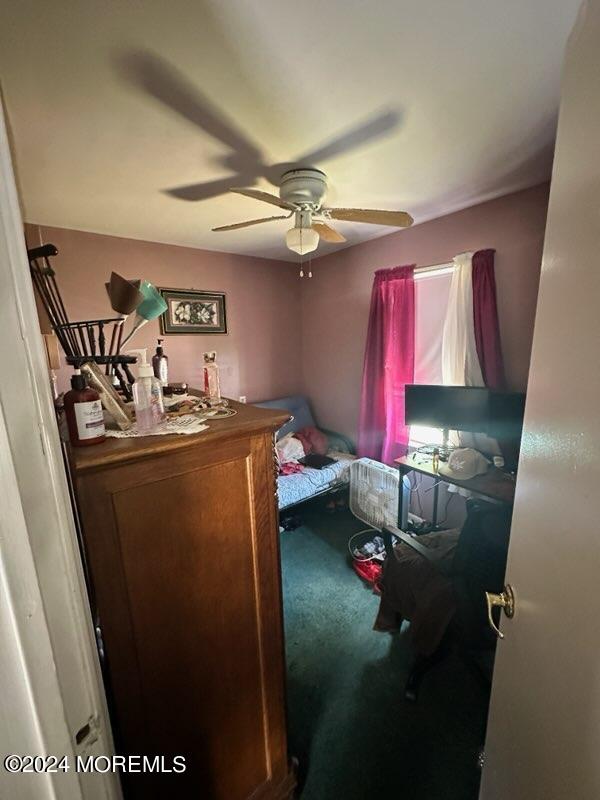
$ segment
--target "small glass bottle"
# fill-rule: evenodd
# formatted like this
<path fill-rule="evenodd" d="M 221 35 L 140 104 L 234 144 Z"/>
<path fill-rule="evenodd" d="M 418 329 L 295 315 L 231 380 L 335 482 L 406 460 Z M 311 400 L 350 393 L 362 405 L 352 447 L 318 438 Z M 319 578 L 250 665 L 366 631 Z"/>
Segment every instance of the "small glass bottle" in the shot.
<path fill-rule="evenodd" d="M 205 394 L 211 403 L 217 404 L 221 402 L 220 380 L 219 373 L 219 368 L 216 362 L 216 351 L 210 351 L 203 354 L 204 363 L 203 366 L 203 389 Z"/>
<path fill-rule="evenodd" d="M 439 449 L 434 447 L 432 458 L 432 464 L 433 472 L 438 474 L 440 461 Z"/>
<path fill-rule="evenodd" d="M 164 354 L 164 350 L 162 346 L 163 339 L 158 338 L 157 341 L 158 345 L 156 349 L 156 352 L 152 359 L 152 364 L 154 375 L 160 382 L 163 388 L 168 385 L 168 357 Z"/>

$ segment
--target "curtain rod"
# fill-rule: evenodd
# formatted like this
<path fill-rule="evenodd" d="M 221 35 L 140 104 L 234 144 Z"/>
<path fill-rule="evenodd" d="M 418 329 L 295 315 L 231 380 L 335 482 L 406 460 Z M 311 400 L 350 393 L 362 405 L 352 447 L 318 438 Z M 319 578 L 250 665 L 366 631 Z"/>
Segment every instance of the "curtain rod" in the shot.
<path fill-rule="evenodd" d="M 447 268 L 453 268 L 454 266 L 451 260 L 447 262 L 444 262 L 416 267 L 415 266 L 414 273 L 416 274 L 420 274 Z"/>
<path fill-rule="evenodd" d="M 454 258 L 467 253 L 476 252 L 468 250 L 458 254 L 448 261 L 414 267 L 414 274 L 417 275 L 444 269 L 452 269 L 455 267 Z M 393 269 L 393 267 L 384 268 L 380 270 Z"/>
<path fill-rule="evenodd" d="M 451 268 L 455 266 L 452 259 L 448 260 L 450 261 L 427 265 L 415 267 L 414 272 L 416 274 L 440 269 Z M 469 254 L 476 251 L 465 250 L 461 253 L 457 254 L 454 258 L 469 253 Z"/>

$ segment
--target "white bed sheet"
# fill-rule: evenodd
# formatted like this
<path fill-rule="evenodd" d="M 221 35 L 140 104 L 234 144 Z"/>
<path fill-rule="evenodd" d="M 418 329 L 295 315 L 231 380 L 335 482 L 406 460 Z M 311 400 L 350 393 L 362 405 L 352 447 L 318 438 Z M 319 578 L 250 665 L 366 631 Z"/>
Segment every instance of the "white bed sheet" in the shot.
<path fill-rule="evenodd" d="M 320 470 L 307 467 L 302 472 L 289 475 L 279 475 L 278 480 L 278 491 L 279 509 L 282 510 L 309 498 L 326 490 L 345 485 L 349 482 L 349 468 L 355 456 L 331 450 L 327 455 L 336 459 L 335 463 Z"/>

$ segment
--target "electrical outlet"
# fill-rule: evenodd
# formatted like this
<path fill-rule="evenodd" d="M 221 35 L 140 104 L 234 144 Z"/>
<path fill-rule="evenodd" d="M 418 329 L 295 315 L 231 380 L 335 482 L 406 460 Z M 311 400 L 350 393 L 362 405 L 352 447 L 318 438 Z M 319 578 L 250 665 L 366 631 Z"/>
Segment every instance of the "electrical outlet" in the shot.
<path fill-rule="evenodd" d="M 247 401 L 247 399 L 245 395 L 241 395 L 243 396 L 239 396 L 239 402 L 244 403 L 248 402 Z"/>

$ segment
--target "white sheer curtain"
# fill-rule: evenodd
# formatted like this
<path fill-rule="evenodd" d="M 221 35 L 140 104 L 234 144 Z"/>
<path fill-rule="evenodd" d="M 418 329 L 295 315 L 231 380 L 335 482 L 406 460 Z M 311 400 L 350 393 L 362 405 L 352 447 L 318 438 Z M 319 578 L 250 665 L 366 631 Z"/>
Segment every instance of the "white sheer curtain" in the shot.
<path fill-rule="evenodd" d="M 485 386 L 476 346 L 473 309 L 472 252 L 466 252 L 454 257 L 452 274 L 420 278 L 415 283 L 415 383 L 466 386 Z M 486 453 L 495 454 L 500 453 L 496 440 L 491 439 L 484 434 L 464 432 L 459 435 L 451 430 L 450 435 L 451 443 L 455 446 L 473 447 Z M 442 432 L 435 429 L 418 426 L 411 426 L 411 444 L 442 444 Z"/>
<path fill-rule="evenodd" d="M 444 325 L 442 345 L 442 376 L 444 385 L 469 386 L 485 386 L 476 347 L 474 323 L 472 277 L 472 252 L 466 252 L 454 257 L 453 262 L 455 267 L 452 277 L 446 320 Z M 497 441 L 483 433 L 457 432 L 452 431 L 451 442 L 455 445 L 474 448 L 487 454 L 501 454 Z M 451 487 L 449 491 L 457 491 L 456 487 Z"/>
<path fill-rule="evenodd" d="M 473 308 L 472 269 L 472 252 L 466 252 L 453 258 L 454 265 L 446 318 L 443 331 L 442 348 L 442 379 L 444 385 L 471 386 L 483 386 L 484 382 L 476 349 Z"/>

